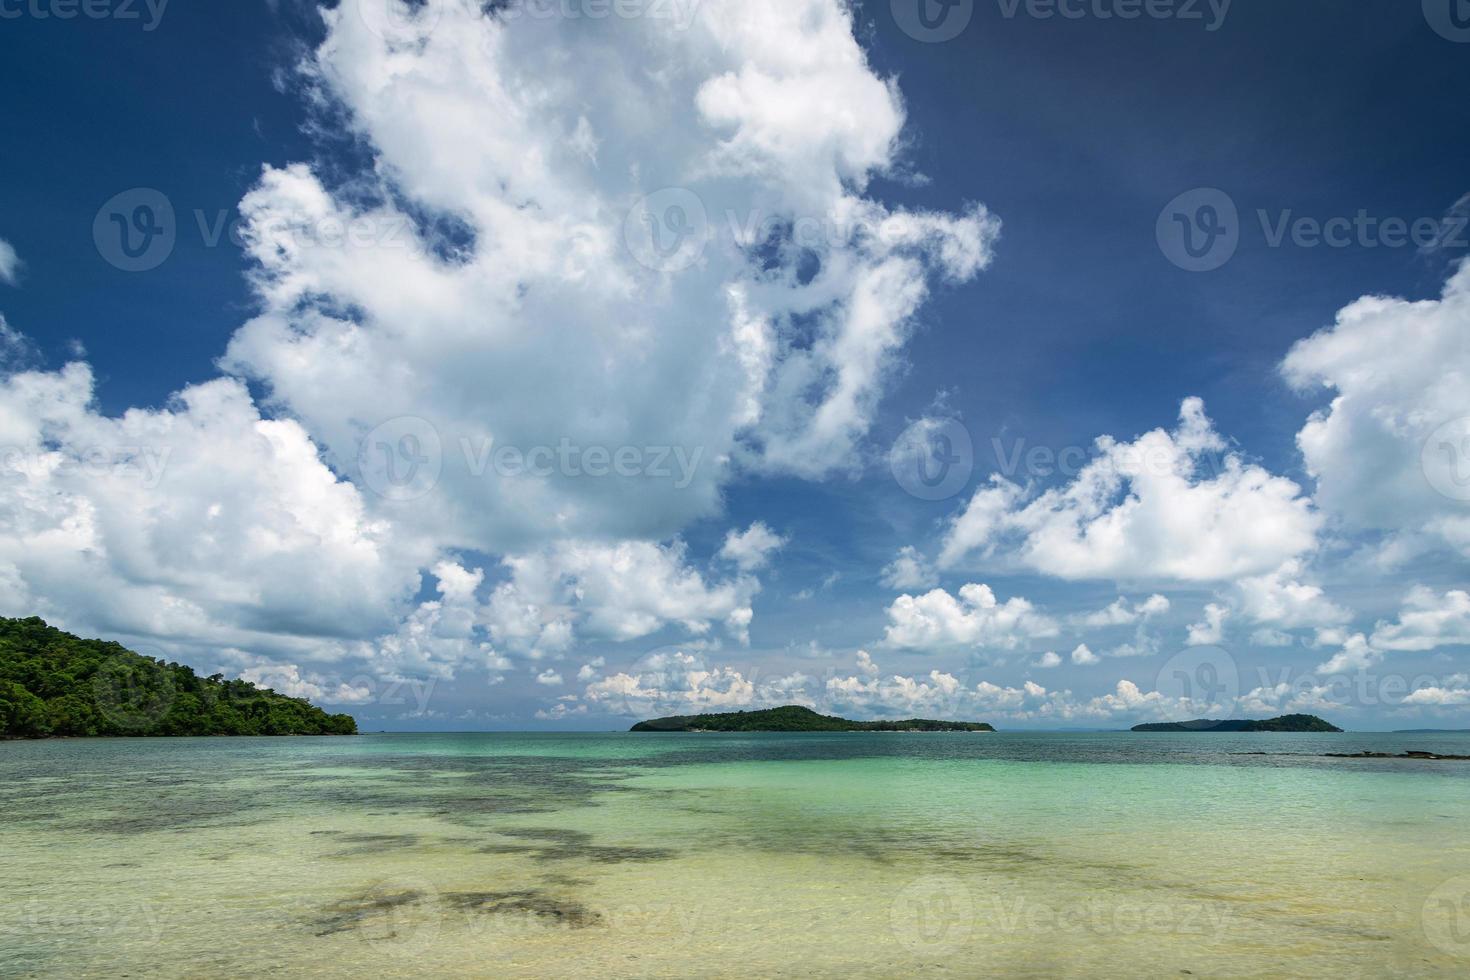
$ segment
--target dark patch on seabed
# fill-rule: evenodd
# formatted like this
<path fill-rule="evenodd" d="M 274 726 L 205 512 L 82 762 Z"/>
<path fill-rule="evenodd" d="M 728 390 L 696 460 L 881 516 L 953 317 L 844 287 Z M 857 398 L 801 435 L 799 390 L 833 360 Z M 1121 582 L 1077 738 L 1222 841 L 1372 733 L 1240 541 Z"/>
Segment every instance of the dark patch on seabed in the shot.
<path fill-rule="evenodd" d="M 354 845 L 328 855 L 334 858 L 375 854 L 387 849 L 404 849 L 418 846 L 423 839 L 417 834 L 342 834 L 338 836 L 339 843 Z"/>
<path fill-rule="evenodd" d="M 499 916 L 525 917 L 546 920 L 550 923 L 574 929 L 586 928 L 602 923 L 601 914 L 576 901 L 559 899 L 544 892 L 533 890 L 504 892 L 463 892 L 444 895 L 444 901 L 460 911 Z"/>
<path fill-rule="evenodd" d="M 571 929 L 582 929 L 602 924 L 602 914 L 573 899 L 561 898 L 545 891 L 530 889 L 509 891 L 455 892 L 435 897 L 415 888 L 390 891 L 373 890 L 333 903 L 312 923 L 316 936 L 322 937 L 340 934 L 366 927 L 374 934 L 390 939 L 397 935 L 391 916 L 399 909 L 435 902 L 458 912 L 480 916 L 527 919 Z"/>
<path fill-rule="evenodd" d="M 633 777 L 624 767 L 601 762 L 536 757 L 442 758 L 407 755 L 398 755 L 357 760 L 330 760 L 331 768 L 352 767 L 373 772 L 373 785 L 357 780 L 331 776 L 304 784 L 294 775 L 281 777 L 280 794 L 302 803 L 345 805 L 427 815 L 470 827 L 483 827 L 485 817 L 542 814 L 595 804 L 602 794 L 633 791 L 620 783 Z"/>
<path fill-rule="evenodd" d="M 601 864 L 612 864 L 669 860 L 679 855 L 674 849 L 594 844 L 592 835 L 584 832 L 554 828 L 509 828 L 497 830 L 497 835 L 520 840 L 534 841 L 539 843 L 515 844 L 488 843 L 480 848 L 480 852 L 489 854 L 522 853 L 531 855 L 534 860 L 544 862 L 581 860 Z"/>
<path fill-rule="evenodd" d="M 327 936 L 353 930 L 368 920 L 386 915 L 398 908 L 418 903 L 426 896 L 422 891 L 411 889 L 403 891 L 389 892 L 372 891 L 337 902 L 326 909 L 326 914 L 316 921 L 316 936 Z"/>
<path fill-rule="evenodd" d="M 120 836 L 180 831 L 198 828 L 251 826 L 269 819 L 271 810 L 290 812 L 315 807 L 394 815 L 427 815 L 483 831 L 488 818 L 549 813 L 596 804 L 603 794 L 636 791 L 623 783 L 634 775 L 624 763 L 524 756 L 476 758 L 395 755 L 383 757 L 321 760 L 321 769 L 355 769 L 361 776 L 326 772 L 313 779 L 301 779 L 301 766 L 239 766 L 225 783 L 185 771 L 116 776 L 63 787 L 51 782 L 7 786 L 4 796 L 13 823 Z M 409 841 L 358 841 L 362 847 L 411 846 Z M 56 805 L 66 803 L 65 810 L 39 810 L 36 805 Z M 106 815 L 98 815 L 99 800 Z M 67 814 L 87 813 L 67 820 Z"/>
<path fill-rule="evenodd" d="M 260 808 L 245 800 L 227 795 L 218 795 L 206 798 L 149 799 L 147 805 L 114 812 L 108 816 L 91 818 L 75 822 L 74 827 L 91 833 L 123 836 L 187 830 L 206 827 L 246 827 L 262 823 L 262 819 L 253 817 L 241 819 L 243 815 Z"/>

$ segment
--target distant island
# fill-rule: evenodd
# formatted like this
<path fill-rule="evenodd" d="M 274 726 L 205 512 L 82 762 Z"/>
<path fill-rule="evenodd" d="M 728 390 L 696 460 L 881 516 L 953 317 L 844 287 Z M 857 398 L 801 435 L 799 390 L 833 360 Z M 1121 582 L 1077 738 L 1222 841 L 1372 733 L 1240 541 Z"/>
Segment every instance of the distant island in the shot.
<path fill-rule="evenodd" d="M 669 717 L 636 723 L 629 731 L 636 732 L 994 732 L 990 724 L 917 719 L 898 721 L 854 721 L 832 716 L 825 716 L 802 706 L 787 706 L 768 710 Z"/>
<path fill-rule="evenodd" d="M 1201 720 L 1172 723 L 1154 723 L 1137 725 L 1130 730 L 1136 732 L 1206 732 L 1229 733 L 1340 733 L 1344 731 L 1315 715 L 1291 714 L 1268 720 Z"/>
<path fill-rule="evenodd" d="M 241 680 L 226 680 L 222 674 L 201 678 L 188 666 L 144 657 L 114 642 L 83 639 L 51 627 L 42 618 L 0 619 L 0 738 L 221 736 L 356 735 L 358 726 L 350 714 L 331 715 L 303 700 L 287 697 Z"/>

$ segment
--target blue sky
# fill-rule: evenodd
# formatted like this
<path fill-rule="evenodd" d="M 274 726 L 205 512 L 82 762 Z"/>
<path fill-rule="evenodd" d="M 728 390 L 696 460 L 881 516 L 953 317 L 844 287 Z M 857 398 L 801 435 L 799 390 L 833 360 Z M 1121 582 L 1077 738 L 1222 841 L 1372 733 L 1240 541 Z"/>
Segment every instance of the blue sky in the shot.
<path fill-rule="evenodd" d="M 1352 728 L 1466 726 L 1470 519 L 1459 455 L 1470 411 L 1467 44 L 1445 5 L 1251 2 L 1150 7 L 1169 16 L 1114 17 L 1127 2 L 1063 4 L 1076 18 L 996 1 L 927 8 L 947 40 L 926 44 L 905 1 L 627 4 L 639 16 L 599 16 L 596 0 L 478 14 L 460 2 L 348 1 L 324 18 L 312 3 L 171 3 L 62 20 L 49 2 L 2 7 L 0 77 L 13 95 L 0 171 L 0 312 L 7 325 L 0 613 L 41 615 L 68 628 L 349 707 L 368 728 L 614 728 L 630 717 L 797 701 L 848 714 L 970 716 L 1013 728 L 1110 727 L 1197 712 L 1316 711 Z M 562 445 L 628 454 L 633 476 L 524 472 L 492 452 Z M 971 444 L 943 495 L 905 490 L 914 455 L 950 457 L 959 432 Z M 1203 236 L 1216 213 L 1229 234 L 1189 272 L 1180 229 Z M 695 254 L 647 252 L 673 241 L 672 204 L 697 233 Z"/>

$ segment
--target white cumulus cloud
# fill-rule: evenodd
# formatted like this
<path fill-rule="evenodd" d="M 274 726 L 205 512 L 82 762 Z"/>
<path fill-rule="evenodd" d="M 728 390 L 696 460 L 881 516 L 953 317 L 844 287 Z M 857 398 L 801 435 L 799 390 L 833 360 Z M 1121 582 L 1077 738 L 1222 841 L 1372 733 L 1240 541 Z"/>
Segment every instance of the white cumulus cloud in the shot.
<path fill-rule="evenodd" d="M 885 646 L 901 649 L 994 648 L 1013 649 L 1025 640 L 1057 636 L 1059 629 L 1051 618 L 1037 611 L 1028 600 L 1015 596 L 1001 603 L 988 585 L 971 583 L 961 587 L 957 596 L 939 588 L 921 596 L 902 595 L 887 610 L 890 622 L 885 635 Z"/>
<path fill-rule="evenodd" d="M 734 563 L 740 570 L 748 572 L 757 570 L 765 566 L 773 554 L 787 544 L 787 539 L 777 534 L 765 523 L 756 521 L 744 533 L 733 530 L 728 533 L 720 553 L 721 557 Z"/>
<path fill-rule="evenodd" d="M 1334 326 L 1296 344 L 1280 366 L 1285 377 L 1302 391 L 1330 391 L 1331 405 L 1314 414 L 1298 435 L 1298 443 L 1317 485 L 1316 502 L 1354 528 L 1384 531 L 1412 552 L 1415 541 L 1442 544 L 1470 556 L 1470 519 L 1464 507 L 1470 485 L 1470 289 L 1470 261 L 1462 262 L 1438 300 L 1418 301 L 1368 295 L 1339 311 Z"/>
<path fill-rule="evenodd" d="M 21 264 L 20 260 L 13 246 L 4 239 L 0 239 L 0 281 L 12 285 L 16 283 Z"/>
<path fill-rule="evenodd" d="M 938 582 L 937 574 L 921 552 L 912 546 L 904 546 L 895 557 L 893 561 L 882 570 L 880 577 L 882 584 L 895 590 L 910 591 L 933 588 Z"/>
<path fill-rule="evenodd" d="M 1064 579 L 1169 579 L 1183 581 L 1227 581 L 1246 575 L 1266 573 L 1315 548 L 1322 520 L 1299 486 L 1231 453 L 1206 416 L 1202 401 L 1192 398 L 1182 404 L 1179 426 L 1172 432 L 1156 430 L 1126 444 L 1105 436 L 1096 441 L 1097 454 L 1068 485 L 1046 491 L 1030 499 L 1025 489 L 996 476 L 950 524 L 939 562 L 941 567 L 953 567 L 973 554 L 1006 556 L 1028 568 Z"/>

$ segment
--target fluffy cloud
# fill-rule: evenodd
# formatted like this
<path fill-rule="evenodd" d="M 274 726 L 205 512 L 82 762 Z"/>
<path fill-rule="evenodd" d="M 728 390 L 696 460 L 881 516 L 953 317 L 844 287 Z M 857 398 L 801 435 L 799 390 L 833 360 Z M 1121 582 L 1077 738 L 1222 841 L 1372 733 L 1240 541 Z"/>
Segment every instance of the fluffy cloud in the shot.
<path fill-rule="evenodd" d="M 375 154 L 373 173 L 337 187 L 307 165 L 268 169 L 241 207 L 263 313 L 235 335 L 224 364 L 265 384 L 273 402 L 303 421 L 336 461 L 350 467 L 368 430 L 399 415 L 422 419 L 443 457 L 432 506 L 395 508 L 394 516 L 451 547 L 515 554 L 568 538 L 664 540 L 717 508 L 732 465 L 815 477 L 852 464 L 932 279 L 969 279 L 988 263 L 997 225 L 981 207 L 957 215 L 895 211 L 860 195 L 870 178 L 896 164 L 904 116 L 896 85 L 874 74 L 854 36 L 850 10 L 837 0 L 707 0 L 685 31 L 658 17 L 610 20 L 592 32 L 565 18 L 503 18 L 455 0 L 428 0 L 424 16 L 388 31 L 368 29 L 370 0 L 348 0 L 326 14 L 327 38 L 302 67 L 306 80 Z M 489 474 L 481 464 L 499 448 L 529 452 L 566 443 L 584 453 L 635 450 L 641 460 L 670 448 L 697 465 L 665 479 L 646 472 L 589 479 L 585 464 Z M 676 264 L 657 251 L 681 223 L 696 249 Z M 315 229 L 342 225 L 380 231 L 364 241 L 324 242 Z"/>
<path fill-rule="evenodd" d="M 37 358 L 36 346 L 28 337 L 11 327 L 4 315 L 0 313 L 0 372 L 11 373 L 22 370 L 31 365 Z"/>
<path fill-rule="evenodd" d="M 1158 429 L 1126 444 L 1105 436 L 1096 441 L 1097 454 L 1069 485 L 1047 491 L 1028 501 L 1025 489 L 996 476 L 950 524 L 940 557 L 940 567 L 952 567 L 976 552 L 986 556 L 1002 553 L 1028 568 L 1064 579 L 1170 579 L 1182 581 L 1219 581 L 1268 572 L 1315 547 L 1321 519 L 1297 485 L 1231 453 L 1206 416 L 1202 401 L 1190 398 L 1182 404 L 1179 427 L 1171 433 Z"/>
<path fill-rule="evenodd" d="M 1455 706 L 1470 704 L 1470 690 L 1457 688 L 1453 689 L 1448 689 L 1440 687 L 1427 687 L 1415 691 L 1404 698 L 1402 703 L 1407 705 L 1436 707 Z"/>
<path fill-rule="evenodd" d="M 1454 589 L 1441 595 L 1427 588 L 1417 587 L 1406 596 L 1397 622 L 1379 622 L 1369 636 L 1362 633 L 1347 635 L 1343 630 L 1321 630 L 1318 635 L 1321 645 L 1342 645 L 1342 650 L 1316 669 L 1319 674 L 1330 675 L 1366 670 L 1380 663 L 1388 652 L 1424 652 L 1447 647 L 1470 646 L 1470 593 Z"/>
<path fill-rule="evenodd" d="M 1096 698 L 1079 699 L 1069 691 L 1054 691 L 1029 680 L 1017 688 L 982 681 L 968 687 L 949 674 L 933 670 L 925 677 L 894 676 L 863 678 L 832 678 L 826 682 L 824 703 L 833 710 L 895 718 L 921 715 L 978 720 L 1050 723 L 1128 719 L 1176 719 L 1199 716 L 1218 706 L 1172 698 L 1157 691 L 1145 692 L 1129 680 L 1120 680 L 1112 691 Z"/>
<path fill-rule="evenodd" d="M 1025 598 L 1015 597 L 1000 603 L 988 585 L 968 584 L 960 589 L 957 597 L 939 588 L 921 596 L 902 595 L 888 609 L 889 624 L 885 638 L 885 646 L 903 649 L 930 649 L 992 647 L 1011 650 L 1025 640 L 1057 636 L 1059 631 L 1052 619 L 1040 613 Z"/>
<path fill-rule="evenodd" d="M 900 718 L 923 717 L 1043 723 L 1194 718 L 1228 710 L 1233 707 L 1173 697 L 1144 689 L 1126 678 L 1101 697 L 1081 698 L 1066 690 L 1051 690 L 1030 680 L 1015 688 L 983 680 L 970 684 L 939 668 L 920 675 L 885 674 L 864 650 L 857 653 L 858 674 L 828 677 L 823 683 L 799 673 L 762 679 L 728 666 L 707 667 L 700 657 L 688 653 L 662 651 L 647 656 L 632 668 L 589 684 L 581 695 L 565 696 L 537 717 L 555 718 L 590 712 L 636 717 L 745 710 L 797 703 L 825 712 L 858 717 Z"/>
<path fill-rule="evenodd" d="M 966 281 L 988 265 L 1000 224 L 978 203 L 951 213 L 897 210 L 865 195 L 870 179 L 900 167 L 905 111 L 896 84 L 872 71 L 841 0 L 706 0 L 687 24 L 653 16 L 609 21 L 594 32 L 571 18 L 512 18 L 455 0 L 428 0 L 408 19 L 380 17 L 382 0 L 347 0 L 323 12 L 326 36 L 298 73 L 321 131 L 350 136 L 371 159 L 359 173 L 306 163 L 266 167 L 239 207 L 258 314 L 236 332 L 219 363 L 229 377 L 184 389 L 165 407 L 104 416 L 95 411 L 89 367 L 19 374 L 8 327 L 0 403 L 0 443 L 17 475 L 0 488 L 0 605 L 105 633 L 265 653 L 293 666 L 363 656 L 390 672 L 505 668 L 502 652 L 559 657 L 582 637 L 629 641 L 671 625 L 701 637 L 715 626 L 746 640 L 757 569 L 775 545 L 761 524 L 730 540 L 727 553 L 741 574 L 718 582 L 687 565 L 678 532 L 722 507 L 722 487 L 736 470 L 818 477 L 853 467 L 921 305 L 936 284 Z M 454 560 L 464 554 L 503 556 L 510 580 L 492 586 Z M 0 249 L 0 277 L 13 281 L 18 263 L 8 245 Z M 441 595 L 417 601 L 431 568 Z"/>
<path fill-rule="evenodd" d="M 1286 713 L 1311 713 L 1334 712 L 1353 709 L 1351 703 L 1342 696 L 1345 692 L 1328 684 L 1302 683 L 1295 684 L 1282 683 L 1269 687 L 1264 686 L 1254 689 L 1239 699 L 1240 712 L 1249 715 L 1278 715 Z"/>
<path fill-rule="evenodd" d="M 201 645 L 271 646 L 286 654 L 341 640 L 368 639 L 394 629 L 418 589 L 432 551 L 374 517 L 357 489 L 324 466 L 308 435 L 296 421 L 263 419 L 241 383 L 222 379 L 183 390 L 164 408 L 109 417 L 94 411 L 92 372 L 86 364 L 74 363 L 57 372 L 23 372 L 0 379 L 0 446 L 4 447 L 0 510 L 0 581 L 11 583 L 0 598 L 7 613 L 40 613 L 62 623 L 115 635 L 168 637 Z"/>
<path fill-rule="evenodd" d="M 1157 652 L 1159 640 L 1151 629 L 1152 624 L 1171 610 L 1171 603 L 1164 595 L 1154 594 L 1139 602 L 1130 603 L 1126 597 L 1119 597 L 1115 602 L 1101 610 L 1073 617 L 1072 622 L 1088 629 L 1109 629 L 1131 625 L 1135 627 L 1133 641 L 1115 646 L 1107 652 L 1107 656 L 1118 658 L 1150 656 Z M 1095 663 L 1099 660 L 1088 650 L 1089 663 Z"/>
<path fill-rule="evenodd" d="M 1061 657 L 1056 652 L 1047 652 L 1042 655 L 1034 662 L 1033 666 L 1040 669 L 1054 669 L 1061 666 L 1063 662 Z"/>
<path fill-rule="evenodd" d="M 0 239 L 0 281 L 12 285 L 16 283 L 21 264 L 15 249 L 5 239 Z"/>
<path fill-rule="evenodd" d="M 244 670 L 239 675 L 240 679 L 290 697 L 307 699 L 319 704 L 336 705 L 351 705 L 367 703 L 374 697 L 371 687 L 340 683 L 334 684 L 317 676 L 304 674 L 299 666 L 290 664 L 260 666 Z"/>
<path fill-rule="evenodd" d="M 764 522 L 754 522 L 745 532 L 729 531 L 720 553 L 721 557 L 736 564 L 741 571 L 748 572 L 758 570 L 766 565 L 773 554 L 787 543 L 787 539 L 775 533 Z"/>
<path fill-rule="evenodd" d="M 1334 326 L 1296 344 L 1280 366 L 1285 377 L 1302 391 L 1325 390 L 1332 393 L 1331 406 L 1314 414 L 1298 436 L 1298 443 L 1317 485 L 1316 502 L 1354 528 L 1384 531 L 1411 551 L 1414 539 L 1446 545 L 1470 555 L 1470 519 L 1465 510 L 1470 470 L 1470 315 L 1470 261 L 1464 261 L 1446 285 L 1441 299 L 1418 302 L 1378 296 L 1363 297 L 1339 312 Z"/>
<path fill-rule="evenodd" d="M 1071 661 L 1074 665 L 1081 666 L 1092 666 L 1100 663 L 1101 659 L 1085 644 L 1081 644 L 1072 651 L 1070 657 Z"/>
<path fill-rule="evenodd" d="M 599 711 L 611 714 L 644 717 L 656 714 L 678 714 L 733 710 L 754 706 L 773 706 L 790 703 L 811 704 L 799 692 L 808 679 L 799 674 L 758 684 L 746 678 L 740 671 L 726 667 L 707 669 L 699 656 L 681 652 L 660 652 L 645 657 L 629 672 L 620 672 L 587 685 L 583 696 L 586 704 Z"/>
<path fill-rule="evenodd" d="M 1290 561 L 1275 571 L 1263 576 L 1244 578 L 1235 583 L 1241 613 L 1252 622 L 1286 629 L 1337 626 L 1347 622 L 1353 617 L 1349 611 L 1329 600 L 1321 587 L 1298 581 L 1303 571 L 1300 561 Z"/>
<path fill-rule="evenodd" d="M 1398 622 L 1390 624 L 1380 622 L 1373 633 L 1371 643 L 1376 649 L 1392 651 L 1426 651 L 1449 646 L 1470 646 L 1470 592 L 1455 590 L 1439 595 L 1426 588 L 1421 587 L 1413 589 L 1405 600 Z"/>
<path fill-rule="evenodd" d="M 1205 606 L 1203 620 L 1190 626 L 1186 642 L 1191 646 L 1208 646 L 1221 644 L 1224 638 L 1224 624 L 1231 612 L 1228 607 L 1211 602 Z"/>
<path fill-rule="evenodd" d="M 1353 634 L 1342 640 L 1342 649 L 1326 662 L 1316 668 L 1316 672 L 1323 675 L 1332 675 L 1350 673 L 1366 670 L 1383 660 L 1382 652 L 1374 648 L 1364 634 Z"/>
<path fill-rule="evenodd" d="M 470 571 L 453 562 L 441 561 L 433 567 L 437 597 L 423 601 L 404 618 L 394 631 L 370 641 L 328 645 L 316 651 L 318 656 L 329 660 L 358 659 L 379 676 L 393 681 L 452 680 L 461 668 L 467 667 L 493 673 L 492 683 L 498 683 L 502 674 L 514 665 L 486 640 L 482 628 L 483 611 L 477 595 L 485 577 L 482 570 Z"/>
<path fill-rule="evenodd" d="M 645 637 L 673 623 L 693 635 L 706 635 L 715 624 L 723 624 L 730 635 L 745 643 L 753 615 L 750 603 L 760 584 L 748 575 L 722 582 L 709 582 L 699 571 L 686 564 L 686 547 L 678 542 L 665 546 L 643 542 L 604 544 L 592 542 L 564 542 L 533 553 L 504 559 L 512 577 L 494 590 L 484 615 L 493 639 L 509 649 L 538 656 L 564 652 L 580 637 L 624 641 Z"/>
<path fill-rule="evenodd" d="M 883 585 L 896 590 L 907 591 L 932 588 L 938 581 L 936 572 L 920 552 L 912 546 L 904 546 L 892 562 L 882 570 L 880 578 Z"/>
<path fill-rule="evenodd" d="M 1125 597 L 1120 597 L 1112 604 L 1104 609 L 1080 617 L 1079 622 L 1086 627 L 1099 628 L 1114 626 L 1131 625 L 1166 614 L 1171 608 L 1171 602 L 1163 595 L 1154 594 L 1142 602 L 1130 604 Z"/>

